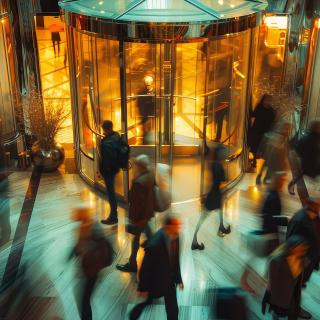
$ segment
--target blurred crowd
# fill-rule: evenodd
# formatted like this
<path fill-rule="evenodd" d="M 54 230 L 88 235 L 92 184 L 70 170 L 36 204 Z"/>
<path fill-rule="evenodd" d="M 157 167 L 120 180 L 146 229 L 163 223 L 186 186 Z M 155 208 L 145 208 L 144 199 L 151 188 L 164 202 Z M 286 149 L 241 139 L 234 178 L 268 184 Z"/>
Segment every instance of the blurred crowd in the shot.
<path fill-rule="evenodd" d="M 247 234 L 247 245 L 253 256 L 268 257 L 267 274 L 267 283 L 261 305 L 263 314 L 270 313 L 273 319 L 311 319 L 312 315 L 301 307 L 301 292 L 308 284 L 313 271 L 319 269 L 320 255 L 320 221 L 319 216 L 320 198 L 310 196 L 309 183 L 310 178 L 316 186 L 320 173 L 320 121 L 312 121 L 307 130 L 293 133 L 291 123 L 282 119 L 277 119 L 271 96 L 265 95 L 255 109 L 250 111 L 250 123 L 248 131 L 248 144 L 251 155 L 251 171 L 256 172 L 256 185 L 266 184 L 268 190 L 260 206 L 261 227 Z M 131 235 L 131 251 L 129 259 L 115 267 L 121 272 L 137 273 L 137 294 L 144 300 L 130 310 L 129 319 L 138 319 L 146 307 L 152 304 L 154 299 L 164 297 L 167 320 L 178 320 L 179 310 L 176 289 L 184 290 L 184 283 L 180 268 L 180 235 L 182 222 L 178 215 L 171 212 L 170 175 L 170 168 L 162 163 L 155 171 L 148 156 L 143 154 L 133 159 L 133 167 L 134 177 L 131 183 L 126 231 Z M 94 218 L 95 214 L 91 208 L 85 206 L 74 209 L 72 218 L 79 223 L 76 242 L 68 258 L 69 261 L 76 259 L 83 278 L 80 296 L 78 300 L 79 315 L 82 320 L 89 320 L 93 318 L 91 298 L 102 270 L 112 267 L 116 252 L 103 225 L 115 226 L 118 222 L 118 207 L 115 191 L 115 179 L 120 169 L 127 169 L 130 152 L 130 148 L 123 137 L 113 130 L 113 123 L 107 119 L 102 125 L 104 136 L 101 142 L 101 157 L 100 172 L 105 182 L 110 208 L 110 215 L 99 223 Z M 211 162 L 212 180 L 211 187 L 203 203 L 203 208 L 194 231 L 191 250 L 205 250 L 204 242 L 198 241 L 200 228 L 210 213 L 216 212 L 219 218 L 218 237 L 227 237 L 231 232 L 231 226 L 225 223 L 223 210 L 224 194 L 221 187 L 227 179 L 223 163 L 226 158 L 227 151 L 225 146 L 217 142 L 211 153 Z M 215 319 L 249 319 L 246 300 L 246 295 L 256 293 L 248 281 L 249 269 L 246 267 L 241 278 L 240 288 L 219 288 L 216 294 Z M 0 147 L 0 247 L 8 242 L 11 234 L 9 216 L 8 191 L 8 176 L 4 163 L 4 152 Z M 291 172 L 293 177 L 288 184 L 288 192 L 294 196 L 296 187 L 302 205 L 295 212 L 284 214 L 281 193 Z M 8 314 L 14 314 L 8 302 L 16 296 L 8 293 L 12 289 L 2 288 L 1 315 L 5 320 Z M 155 216 L 155 212 L 163 212 L 161 228 L 154 233 L 149 221 Z M 137 262 L 137 254 L 140 247 L 145 250 L 140 268 Z M 18 279 L 12 286 L 23 295 Z"/>

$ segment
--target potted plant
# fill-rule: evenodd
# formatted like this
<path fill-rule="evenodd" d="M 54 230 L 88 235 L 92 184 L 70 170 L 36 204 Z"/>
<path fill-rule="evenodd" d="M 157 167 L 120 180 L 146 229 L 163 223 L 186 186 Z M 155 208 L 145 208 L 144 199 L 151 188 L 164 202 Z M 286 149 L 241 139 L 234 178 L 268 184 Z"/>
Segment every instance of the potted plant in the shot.
<path fill-rule="evenodd" d="M 44 104 L 42 95 L 35 89 L 31 89 L 23 105 L 23 114 L 25 126 L 25 131 L 33 136 L 35 140 L 32 146 L 30 155 L 32 163 L 36 166 L 42 166 L 44 172 L 48 172 L 56 170 L 63 162 L 65 156 L 63 147 L 59 144 L 56 143 L 56 137 L 58 133 L 63 127 L 64 121 L 69 117 L 70 113 L 61 102 L 55 103 L 49 99 Z"/>

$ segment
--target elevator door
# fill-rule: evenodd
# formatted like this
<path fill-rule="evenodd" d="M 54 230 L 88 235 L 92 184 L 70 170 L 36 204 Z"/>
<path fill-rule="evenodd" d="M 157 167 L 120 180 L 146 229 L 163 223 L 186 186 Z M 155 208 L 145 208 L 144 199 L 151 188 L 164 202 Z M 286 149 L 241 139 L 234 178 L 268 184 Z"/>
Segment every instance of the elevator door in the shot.
<path fill-rule="evenodd" d="M 132 151 L 132 157 L 141 154 L 147 154 L 150 158 L 154 167 L 159 163 L 169 164 L 171 171 L 171 185 L 174 202 L 189 200 L 200 196 L 201 173 L 203 118 L 203 102 L 200 96 L 204 90 L 200 85 L 200 74 L 204 75 L 203 62 L 199 48 L 199 44 L 179 44 L 169 43 L 161 44 L 139 43 L 125 43 L 126 67 L 127 117 L 128 140 Z M 133 177 L 133 172 L 129 172 L 129 184 Z"/>

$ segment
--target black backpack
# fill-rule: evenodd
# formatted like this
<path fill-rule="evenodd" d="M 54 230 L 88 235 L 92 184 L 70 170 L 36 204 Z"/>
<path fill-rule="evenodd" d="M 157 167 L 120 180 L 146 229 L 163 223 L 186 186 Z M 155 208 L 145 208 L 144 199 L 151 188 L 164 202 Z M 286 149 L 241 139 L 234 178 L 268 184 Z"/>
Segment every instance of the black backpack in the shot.
<path fill-rule="evenodd" d="M 123 136 L 122 135 L 118 143 L 117 150 L 117 164 L 118 168 L 120 168 L 124 170 L 127 170 L 129 166 L 130 151 L 130 147 Z"/>

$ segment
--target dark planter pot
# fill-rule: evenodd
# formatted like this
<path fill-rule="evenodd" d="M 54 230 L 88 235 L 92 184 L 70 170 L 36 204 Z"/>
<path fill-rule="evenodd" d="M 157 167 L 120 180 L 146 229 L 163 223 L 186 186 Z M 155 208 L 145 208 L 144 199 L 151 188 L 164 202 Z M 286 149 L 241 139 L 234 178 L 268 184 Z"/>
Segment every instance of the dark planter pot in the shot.
<path fill-rule="evenodd" d="M 63 148 L 61 145 L 57 144 L 46 150 L 40 147 L 39 143 L 35 142 L 32 147 L 30 156 L 32 162 L 34 166 L 42 166 L 43 168 L 43 172 L 51 172 L 57 170 L 59 166 L 63 163 L 65 157 L 65 153 Z"/>

